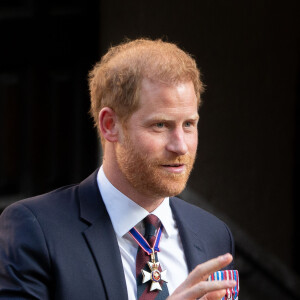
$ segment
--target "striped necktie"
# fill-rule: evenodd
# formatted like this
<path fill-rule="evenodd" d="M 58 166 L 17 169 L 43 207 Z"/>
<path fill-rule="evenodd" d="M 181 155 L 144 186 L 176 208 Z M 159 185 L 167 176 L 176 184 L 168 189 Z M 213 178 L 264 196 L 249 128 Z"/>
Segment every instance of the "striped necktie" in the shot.
<path fill-rule="evenodd" d="M 148 282 L 142 283 L 143 278 L 141 270 L 144 270 L 148 272 L 152 272 L 147 264 L 150 260 L 150 256 L 142 250 L 140 246 L 138 248 L 136 260 L 136 268 L 137 290 L 137 299 L 142 300 L 165 300 L 169 295 L 168 289 L 166 283 L 162 281 L 160 283 L 163 290 L 156 290 L 150 291 L 150 283 Z M 155 235 L 157 231 L 161 224 L 160 220 L 155 215 L 151 214 L 143 220 L 145 227 L 145 233 L 144 237 L 148 242 L 152 248 L 155 241 Z M 158 261 L 157 256 L 157 252 L 155 255 L 155 260 Z M 159 270 L 161 273 L 161 268 L 159 265 Z"/>

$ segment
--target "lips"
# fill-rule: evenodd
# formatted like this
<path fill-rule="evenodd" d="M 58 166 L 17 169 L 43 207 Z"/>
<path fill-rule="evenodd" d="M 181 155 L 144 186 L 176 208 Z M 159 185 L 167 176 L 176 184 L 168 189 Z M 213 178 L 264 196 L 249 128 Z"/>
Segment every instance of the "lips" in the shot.
<path fill-rule="evenodd" d="M 184 164 L 165 164 L 161 166 L 168 172 L 177 174 L 184 173 L 186 169 L 186 165 Z"/>

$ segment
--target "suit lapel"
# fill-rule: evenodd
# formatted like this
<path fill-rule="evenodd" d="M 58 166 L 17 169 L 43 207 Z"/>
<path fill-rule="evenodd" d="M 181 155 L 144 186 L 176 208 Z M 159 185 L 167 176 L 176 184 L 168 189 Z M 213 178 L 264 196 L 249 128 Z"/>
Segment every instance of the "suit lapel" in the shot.
<path fill-rule="evenodd" d="M 108 299 L 127 299 L 127 291 L 123 268 L 119 248 L 113 227 L 100 194 L 96 181 L 97 171 L 80 184 L 79 189 L 80 215 L 82 220 L 86 222 L 90 225 L 83 233 L 88 246 L 93 256 L 98 269 L 106 291 Z"/>
<path fill-rule="evenodd" d="M 183 201 L 175 198 L 170 198 L 170 204 L 179 232 L 183 247 L 186 259 L 189 272 L 191 272 L 197 265 L 206 261 L 207 257 L 205 250 L 205 246 L 201 240 L 201 238 L 194 227 L 193 228 L 193 223 L 186 211 L 179 201 Z"/>

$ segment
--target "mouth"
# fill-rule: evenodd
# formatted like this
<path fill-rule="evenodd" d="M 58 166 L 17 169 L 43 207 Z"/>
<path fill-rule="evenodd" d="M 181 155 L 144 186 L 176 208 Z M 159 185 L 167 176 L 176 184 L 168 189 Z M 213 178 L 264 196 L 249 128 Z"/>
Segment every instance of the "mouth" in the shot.
<path fill-rule="evenodd" d="M 165 164 L 167 165 L 162 165 L 163 168 L 167 171 L 173 173 L 180 174 L 178 173 L 183 173 L 185 171 L 186 167 L 186 165 L 184 164 Z"/>

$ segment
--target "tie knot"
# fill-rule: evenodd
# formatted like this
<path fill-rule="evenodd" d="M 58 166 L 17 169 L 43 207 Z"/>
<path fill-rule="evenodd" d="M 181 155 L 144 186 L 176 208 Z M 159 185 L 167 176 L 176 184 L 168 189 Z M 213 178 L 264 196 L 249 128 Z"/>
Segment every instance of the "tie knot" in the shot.
<path fill-rule="evenodd" d="M 145 232 L 145 238 L 148 240 L 151 236 L 155 236 L 155 233 L 158 228 L 159 228 L 161 223 L 159 218 L 152 214 L 149 214 L 148 216 L 144 218 Z"/>

